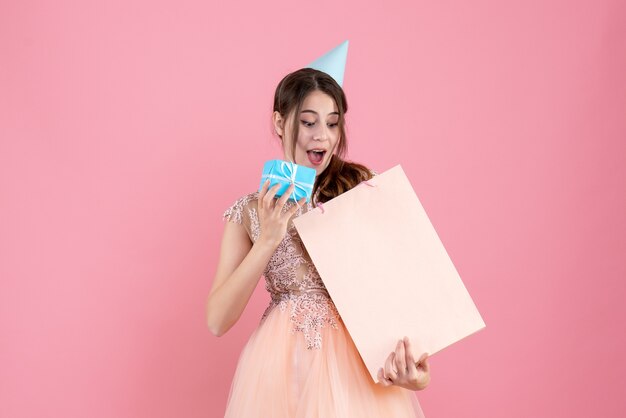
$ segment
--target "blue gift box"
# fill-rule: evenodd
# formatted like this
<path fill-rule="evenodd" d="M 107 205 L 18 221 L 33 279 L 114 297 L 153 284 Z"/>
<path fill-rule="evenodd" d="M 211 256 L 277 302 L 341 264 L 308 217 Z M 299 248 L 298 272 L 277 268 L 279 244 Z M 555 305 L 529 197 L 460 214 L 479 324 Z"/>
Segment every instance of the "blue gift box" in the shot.
<path fill-rule="evenodd" d="M 268 189 L 278 183 L 282 185 L 274 196 L 281 197 L 286 191 L 291 183 L 295 184 L 294 190 L 289 198 L 297 201 L 306 196 L 306 202 L 310 202 L 311 197 L 316 175 L 316 170 L 312 168 L 296 164 L 288 161 L 278 160 L 269 160 L 264 164 L 261 182 L 259 187 L 259 191 L 261 190 L 265 181 L 269 178 L 270 182 Z"/>

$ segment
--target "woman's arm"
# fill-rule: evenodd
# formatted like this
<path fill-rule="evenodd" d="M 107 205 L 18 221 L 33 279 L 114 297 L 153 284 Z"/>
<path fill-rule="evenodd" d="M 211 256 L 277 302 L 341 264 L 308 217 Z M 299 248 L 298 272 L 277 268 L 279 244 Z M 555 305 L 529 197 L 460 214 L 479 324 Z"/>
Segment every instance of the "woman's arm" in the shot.
<path fill-rule="evenodd" d="M 225 227 L 221 245 L 219 262 L 207 302 L 207 325 L 211 332 L 217 336 L 221 336 L 231 328 L 239 319 L 268 263 L 286 233 L 288 221 L 305 201 L 305 196 L 296 205 L 282 213 L 283 208 L 295 185 L 290 185 L 285 194 L 275 201 L 274 197 L 281 184 L 277 184 L 268 190 L 269 182 L 266 180 L 258 196 L 258 205 L 257 209 L 260 233 L 253 245 L 243 225 L 236 222 L 227 222 Z"/>
<path fill-rule="evenodd" d="M 226 222 L 221 245 L 220 256 L 215 276 L 207 303 L 207 323 L 210 330 L 215 336 L 221 336 L 235 324 L 241 315 L 259 281 L 264 269 L 275 250 L 275 246 L 262 240 L 252 243 L 243 225 L 232 222 Z"/>

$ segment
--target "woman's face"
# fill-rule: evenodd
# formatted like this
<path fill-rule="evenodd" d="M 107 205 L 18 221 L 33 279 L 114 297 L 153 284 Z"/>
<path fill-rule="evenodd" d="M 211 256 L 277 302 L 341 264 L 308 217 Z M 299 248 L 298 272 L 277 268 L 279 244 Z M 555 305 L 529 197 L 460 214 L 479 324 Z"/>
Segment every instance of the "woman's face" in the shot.
<path fill-rule="evenodd" d="M 282 120 L 278 112 L 274 112 L 274 120 L 276 131 L 283 137 L 283 150 L 286 160 L 292 160 L 297 164 L 307 166 L 315 169 L 317 175 L 323 172 L 329 164 L 331 155 L 334 153 L 339 140 L 340 132 L 338 123 L 339 119 L 338 109 L 332 97 L 316 89 L 305 98 L 300 115 L 290 115 L 283 127 Z M 291 155 L 291 139 L 293 123 L 300 123 L 299 131 L 295 149 L 295 159 Z"/>

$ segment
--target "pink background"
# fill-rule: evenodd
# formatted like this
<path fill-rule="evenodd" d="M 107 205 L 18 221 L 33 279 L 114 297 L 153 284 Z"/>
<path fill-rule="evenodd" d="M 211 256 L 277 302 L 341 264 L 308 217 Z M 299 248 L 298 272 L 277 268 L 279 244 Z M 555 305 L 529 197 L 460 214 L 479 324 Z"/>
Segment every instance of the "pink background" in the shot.
<path fill-rule="evenodd" d="M 264 159 L 282 157 L 270 130 L 271 94 L 283 75 L 305 65 L 344 40 L 351 41 L 344 86 L 349 102 L 348 122 L 349 158 L 381 171 L 401 163 L 488 326 L 485 330 L 431 357 L 432 385 L 417 394 L 427 417 L 618 417 L 626 415 L 624 342 L 626 255 L 626 11 L 623 1 L 573 0 L 396 2 L 334 2 L 210 3 L 198 1 L 26 1 L 0 2 L 0 417 L 221 417 L 238 355 L 268 301 L 261 284 L 240 322 L 221 339 L 210 335 L 205 323 L 205 302 L 217 262 L 223 210 L 241 195 L 256 188 Z"/>

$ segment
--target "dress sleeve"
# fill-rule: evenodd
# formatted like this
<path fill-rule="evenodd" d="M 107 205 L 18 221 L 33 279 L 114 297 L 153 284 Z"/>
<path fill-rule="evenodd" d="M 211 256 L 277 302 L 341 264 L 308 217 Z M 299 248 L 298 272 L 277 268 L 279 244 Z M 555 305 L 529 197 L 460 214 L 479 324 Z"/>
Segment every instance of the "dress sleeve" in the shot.
<path fill-rule="evenodd" d="M 238 198 L 232 205 L 225 210 L 222 216 L 222 220 L 225 221 L 229 220 L 232 222 L 239 224 L 243 224 L 243 215 L 244 209 L 243 205 L 242 198 Z"/>
<path fill-rule="evenodd" d="M 257 206 L 258 192 L 252 192 L 237 199 L 224 212 L 222 218 L 223 221 L 228 221 L 242 225 L 245 229 L 252 242 L 255 242 L 258 237 L 260 230 L 256 210 Z"/>
<path fill-rule="evenodd" d="M 250 193 L 243 196 L 234 201 L 224 212 L 222 216 L 222 220 L 224 221 L 228 220 L 235 223 L 240 224 L 247 226 L 249 223 L 249 215 L 248 213 L 249 209 L 248 205 L 250 201 L 254 199 L 256 193 Z"/>

